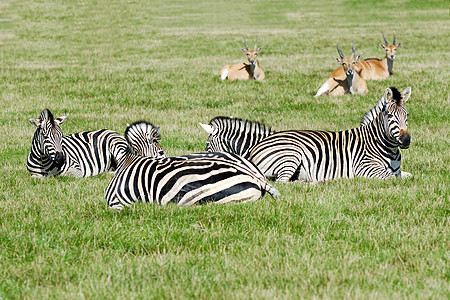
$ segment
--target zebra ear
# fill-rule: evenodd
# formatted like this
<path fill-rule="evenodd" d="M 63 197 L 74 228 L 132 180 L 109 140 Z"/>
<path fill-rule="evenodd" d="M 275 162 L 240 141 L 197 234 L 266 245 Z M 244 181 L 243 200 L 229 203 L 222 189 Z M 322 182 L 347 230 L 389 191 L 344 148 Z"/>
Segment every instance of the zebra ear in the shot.
<path fill-rule="evenodd" d="M 41 125 L 41 121 L 40 119 L 36 119 L 32 118 L 33 119 L 29 119 L 29 121 L 31 124 L 37 126 L 35 127 L 40 127 Z"/>
<path fill-rule="evenodd" d="M 411 94 L 411 87 L 407 87 L 401 94 L 402 98 L 402 102 L 405 103 L 409 98 Z"/>
<path fill-rule="evenodd" d="M 384 105 L 388 104 L 386 103 L 393 100 L 393 93 L 391 89 L 390 88 L 386 88 L 384 95 Z"/>
<path fill-rule="evenodd" d="M 155 133 L 155 140 L 159 140 L 161 138 L 160 133 L 160 127 L 154 127 Z"/>
<path fill-rule="evenodd" d="M 68 116 L 68 113 L 67 115 L 60 117 L 59 117 L 55 119 L 55 124 L 56 122 L 59 126 L 60 125 L 65 121 Z"/>
<path fill-rule="evenodd" d="M 208 134 L 212 134 L 214 131 L 214 129 L 211 125 L 207 124 L 199 123 L 199 124 Z"/>

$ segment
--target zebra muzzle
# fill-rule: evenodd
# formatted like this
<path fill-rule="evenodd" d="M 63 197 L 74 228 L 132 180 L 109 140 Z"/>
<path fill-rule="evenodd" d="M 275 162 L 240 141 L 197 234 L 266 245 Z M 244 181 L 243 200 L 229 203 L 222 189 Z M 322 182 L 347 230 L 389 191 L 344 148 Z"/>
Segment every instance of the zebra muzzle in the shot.
<path fill-rule="evenodd" d="M 55 157 L 54 163 L 56 167 L 60 167 L 64 164 L 65 160 L 65 154 L 62 152 L 56 152 Z"/>
<path fill-rule="evenodd" d="M 411 137 L 409 133 L 407 132 L 403 132 L 405 133 L 402 133 L 399 139 L 399 147 L 403 149 L 408 149 L 411 141 Z"/>

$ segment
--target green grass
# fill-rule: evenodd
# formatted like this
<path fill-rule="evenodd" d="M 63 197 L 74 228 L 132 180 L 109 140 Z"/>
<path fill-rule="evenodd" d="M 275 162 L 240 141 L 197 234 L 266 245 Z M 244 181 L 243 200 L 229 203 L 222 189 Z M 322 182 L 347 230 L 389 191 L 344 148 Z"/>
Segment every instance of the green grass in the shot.
<path fill-rule="evenodd" d="M 195 1 L 44 1 L 10 1 L 0 4 L 0 218 L 0 298 L 209 298 L 213 299 L 378 298 L 449 298 L 449 271 L 449 114 L 450 24 L 448 2 L 442 1 Z M 144 118 L 162 127 L 162 145 L 170 156 L 203 151 L 207 135 L 197 123 L 207 122 L 216 115 L 234 116 L 262 122 L 277 130 L 292 129 L 343 130 L 358 126 L 363 113 L 374 106 L 386 87 L 393 85 L 402 89 L 412 86 L 412 95 L 407 104 L 412 142 L 410 149 L 402 151 L 402 169 L 415 175 L 406 180 L 343 179 L 316 185 L 302 183 L 274 184 L 283 195 L 277 200 L 266 197 L 254 203 L 231 205 L 210 205 L 181 209 L 172 205 L 164 207 L 138 204 L 119 213 L 107 208 L 104 191 L 112 175 L 106 174 L 81 180 L 63 177 L 40 180 L 30 178 L 25 165 L 34 129 L 27 119 L 36 118 L 46 106 L 57 116 L 70 114 L 62 128 L 66 134 L 103 128 L 124 132 L 126 124 Z M 381 57 L 382 31 L 391 42 L 393 30 L 403 44 L 397 53 L 393 76 L 383 81 L 368 81 L 368 96 L 312 97 L 335 67 L 336 41 L 348 55 L 353 40 L 364 57 Z M 218 75 L 223 65 L 245 60 L 240 50 L 245 36 L 251 46 L 255 37 L 263 48 L 259 61 L 266 74 L 266 82 L 220 82 Z"/>

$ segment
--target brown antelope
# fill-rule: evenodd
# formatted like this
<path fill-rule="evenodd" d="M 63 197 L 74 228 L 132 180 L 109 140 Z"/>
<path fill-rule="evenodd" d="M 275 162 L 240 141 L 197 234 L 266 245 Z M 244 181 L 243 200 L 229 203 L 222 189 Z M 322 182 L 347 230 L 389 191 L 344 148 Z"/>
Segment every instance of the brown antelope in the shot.
<path fill-rule="evenodd" d="M 366 95 L 368 91 L 364 77 L 362 75 L 362 68 L 357 64 L 361 57 L 361 54 L 355 58 L 355 46 L 353 42 L 352 53 L 350 57 L 345 57 L 337 44 L 337 48 L 340 58 L 336 57 L 336 61 L 342 66 L 331 74 L 327 81 L 323 84 L 315 96 L 316 97 L 324 94 L 329 95 L 342 95 L 346 93 Z M 344 76 L 341 75 L 343 71 Z"/>
<path fill-rule="evenodd" d="M 244 80 L 255 79 L 261 81 L 265 79 L 264 71 L 260 68 L 257 56 L 261 51 L 263 47 L 257 48 L 257 40 L 256 38 L 254 49 L 249 49 L 246 41 L 244 38 L 245 45 L 245 49 L 241 48 L 241 51 L 246 55 L 248 59 L 248 63 L 244 63 L 229 65 L 224 66 L 220 74 L 220 79 L 224 80 L 228 78 L 228 80 Z"/>
<path fill-rule="evenodd" d="M 393 63 L 395 56 L 396 51 L 401 45 L 402 43 L 396 44 L 396 38 L 394 33 L 393 36 L 393 44 L 389 45 L 383 33 L 382 34 L 385 44 L 386 45 L 380 44 L 380 47 L 385 50 L 386 54 L 384 58 L 380 60 L 375 58 L 366 59 L 359 63 L 363 70 L 363 77 L 367 80 L 382 80 L 387 78 L 392 75 Z"/>
<path fill-rule="evenodd" d="M 383 33 L 382 34 L 385 44 L 386 45 L 380 44 L 380 47 L 387 53 L 383 59 L 372 58 L 366 59 L 357 63 L 357 67 L 362 68 L 362 75 L 365 80 L 382 80 L 388 78 L 391 74 L 392 76 L 393 62 L 395 59 L 395 55 L 396 51 L 401 45 L 402 43 L 396 44 L 396 40 L 395 33 L 393 33 L 393 44 L 390 46 Z M 345 73 L 342 67 L 340 67 L 333 72 L 336 79 L 340 80 L 344 80 L 346 77 Z"/>

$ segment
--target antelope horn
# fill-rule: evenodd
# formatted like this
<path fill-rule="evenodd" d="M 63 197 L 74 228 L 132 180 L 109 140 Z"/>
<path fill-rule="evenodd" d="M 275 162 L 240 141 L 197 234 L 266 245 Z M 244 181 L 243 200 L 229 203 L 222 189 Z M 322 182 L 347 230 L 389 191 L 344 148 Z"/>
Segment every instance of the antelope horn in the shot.
<path fill-rule="evenodd" d="M 246 50 L 248 50 L 249 49 L 245 38 L 244 39 Z"/>
<path fill-rule="evenodd" d="M 393 33 L 393 37 L 394 37 L 393 41 L 393 45 L 396 45 L 396 40 L 395 33 Z"/>
<path fill-rule="evenodd" d="M 388 43 L 383 33 L 382 34 L 382 35 L 386 45 L 388 45 Z"/>
<path fill-rule="evenodd" d="M 355 54 L 355 45 L 353 41 L 352 42 L 352 52 L 351 57 L 354 58 Z"/>
<path fill-rule="evenodd" d="M 341 50 L 340 49 L 338 45 L 338 42 L 337 44 L 337 50 L 339 54 L 341 59 L 343 59 L 345 57 Z"/>
<path fill-rule="evenodd" d="M 257 37 L 255 40 L 255 44 L 254 48 L 256 51 L 257 47 Z"/>

